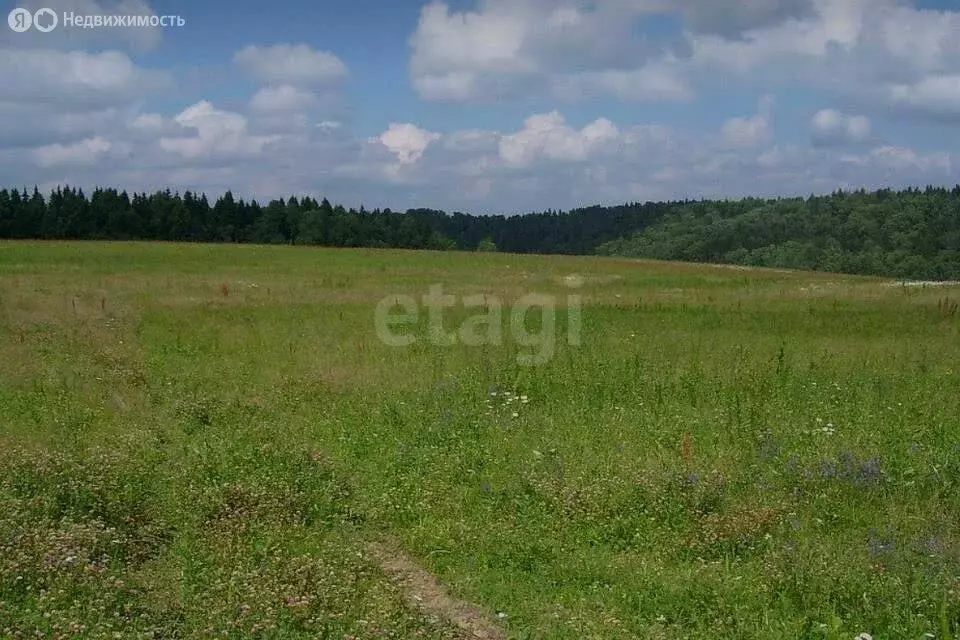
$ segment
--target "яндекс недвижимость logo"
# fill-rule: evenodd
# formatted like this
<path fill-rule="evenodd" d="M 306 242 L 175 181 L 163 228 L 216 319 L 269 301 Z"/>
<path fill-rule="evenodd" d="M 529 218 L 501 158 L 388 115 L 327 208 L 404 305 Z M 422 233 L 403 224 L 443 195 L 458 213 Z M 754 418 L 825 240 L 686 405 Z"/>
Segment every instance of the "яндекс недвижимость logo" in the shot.
<path fill-rule="evenodd" d="M 32 27 L 43 33 L 50 32 L 58 26 L 59 20 L 57 13 L 53 10 L 48 8 L 42 8 L 32 13 L 28 10 L 24 8 L 14 8 L 8 15 L 8 24 L 11 29 L 16 32 L 21 33 L 28 31 Z"/>
<path fill-rule="evenodd" d="M 126 27 L 147 27 L 151 28 L 176 26 L 183 27 L 186 23 L 185 19 L 177 15 L 126 15 L 110 14 L 80 15 L 73 12 L 63 12 L 62 18 L 55 10 L 48 8 L 41 8 L 33 12 L 19 6 L 8 13 L 8 25 L 13 32 L 24 33 L 34 29 L 42 33 L 48 33 L 59 27 L 88 29 Z"/>

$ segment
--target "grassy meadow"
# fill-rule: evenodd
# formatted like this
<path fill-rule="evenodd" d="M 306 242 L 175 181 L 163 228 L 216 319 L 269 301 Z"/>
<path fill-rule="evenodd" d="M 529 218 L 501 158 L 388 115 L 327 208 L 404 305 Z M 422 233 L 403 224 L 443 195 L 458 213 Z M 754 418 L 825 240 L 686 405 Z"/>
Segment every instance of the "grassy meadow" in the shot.
<path fill-rule="evenodd" d="M 416 594 L 386 571 L 370 545 L 385 543 L 435 576 L 453 596 L 478 607 L 510 638 L 701 638 L 960 639 L 960 287 L 893 286 L 883 279 L 601 258 L 213 245 L 7 242 L 0 244 L 0 632 L 2 638 L 470 638 L 455 622 L 417 606 Z M 425 313 L 409 347 L 386 346 L 375 331 L 375 307 L 387 295 L 423 296 L 434 283 L 457 296 L 487 292 L 503 300 L 505 328 L 512 302 L 531 292 L 557 297 L 557 351 L 545 364 L 523 367 L 508 329 L 500 346 L 435 345 L 425 338 Z M 566 343 L 569 294 L 582 295 L 581 344 Z M 446 312 L 447 328 L 456 328 L 474 312 L 458 307 Z M 584 280 L 575 292 L 564 282 L 574 273 Z"/>

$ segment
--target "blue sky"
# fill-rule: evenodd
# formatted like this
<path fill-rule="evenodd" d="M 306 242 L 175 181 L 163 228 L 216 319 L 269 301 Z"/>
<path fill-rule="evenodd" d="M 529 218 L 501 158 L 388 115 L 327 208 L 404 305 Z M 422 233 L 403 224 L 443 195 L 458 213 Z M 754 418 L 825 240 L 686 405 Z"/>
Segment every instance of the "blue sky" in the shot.
<path fill-rule="evenodd" d="M 408 0 L 276 0 L 272 3 L 157 0 L 22 0 L 4 9 L 51 7 L 61 15 L 177 15 L 185 20 L 184 27 L 69 28 L 62 24 L 51 33 L 0 31 L 0 174 L 15 185 L 104 185 L 137 190 L 190 189 L 264 199 L 307 193 L 353 206 L 430 207 L 477 212 L 516 212 L 640 200 L 822 193 L 844 188 L 960 183 L 960 7 L 944 0 L 455 0 L 443 3 Z"/>

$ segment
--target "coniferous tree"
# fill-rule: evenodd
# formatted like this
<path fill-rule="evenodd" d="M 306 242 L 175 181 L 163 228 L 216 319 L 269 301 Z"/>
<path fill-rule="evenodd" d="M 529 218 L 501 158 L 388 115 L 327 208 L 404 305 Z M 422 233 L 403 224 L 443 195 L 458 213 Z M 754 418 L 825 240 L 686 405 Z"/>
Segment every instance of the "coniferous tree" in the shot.
<path fill-rule="evenodd" d="M 551 210 L 515 216 L 476 216 L 425 209 L 411 209 L 402 214 L 389 209 L 350 209 L 308 196 L 274 200 L 265 206 L 224 193 L 211 207 L 205 194 L 163 192 L 130 194 L 111 188 L 95 188 L 88 198 L 81 189 L 65 185 L 54 188 L 46 199 L 37 188 L 0 189 L 0 238 L 137 239 L 177 241 L 287 243 L 333 246 L 395 247 L 413 249 L 450 249 L 458 247 L 529 253 L 605 254 L 835 271 L 919 278 L 960 278 L 960 186 L 851 191 L 837 190 L 832 195 L 792 198 L 632 203 L 610 207 L 591 206 L 564 212 Z"/>

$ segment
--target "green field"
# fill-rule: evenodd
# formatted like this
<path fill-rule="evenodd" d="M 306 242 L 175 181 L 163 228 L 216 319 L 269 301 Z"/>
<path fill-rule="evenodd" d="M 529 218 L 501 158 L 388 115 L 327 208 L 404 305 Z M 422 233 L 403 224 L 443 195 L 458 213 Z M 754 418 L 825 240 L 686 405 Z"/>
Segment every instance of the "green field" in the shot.
<path fill-rule="evenodd" d="M 470 638 L 445 616 L 417 605 L 415 589 L 386 571 L 374 548 L 388 548 L 432 573 L 454 597 L 477 606 L 510 638 L 838 638 L 870 633 L 874 639 L 960 639 L 960 286 L 902 286 L 871 278 L 600 258 L 242 246 L 94 243 L 0 243 L 0 637 Z M 457 296 L 487 292 L 503 300 L 505 328 L 513 302 L 532 292 L 556 296 L 558 337 L 554 357 L 536 367 L 517 364 L 523 349 L 506 329 L 502 346 L 435 345 L 426 338 L 425 315 L 410 347 L 387 346 L 376 335 L 375 308 L 384 296 L 422 296 L 436 283 Z M 566 343 L 568 276 L 583 277 L 581 344 Z M 447 327 L 459 327 L 472 311 L 448 310 Z"/>

